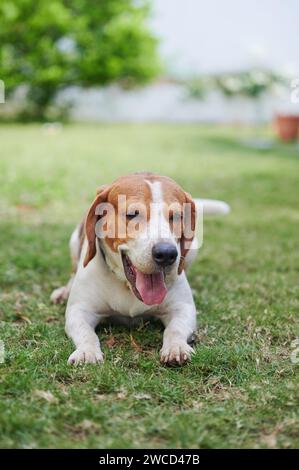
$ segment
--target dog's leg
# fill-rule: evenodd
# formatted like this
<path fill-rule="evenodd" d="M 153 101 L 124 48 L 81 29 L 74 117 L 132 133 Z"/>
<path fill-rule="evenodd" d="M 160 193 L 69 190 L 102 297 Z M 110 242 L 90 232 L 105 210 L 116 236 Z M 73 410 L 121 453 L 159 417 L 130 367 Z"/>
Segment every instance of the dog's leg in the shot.
<path fill-rule="evenodd" d="M 89 363 L 97 363 L 103 361 L 103 355 L 100 346 L 99 338 L 95 332 L 95 329 L 100 320 L 100 316 L 94 313 L 87 311 L 75 304 L 68 309 L 66 313 L 66 327 L 65 327 L 67 335 L 72 339 L 77 349 L 71 354 L 68 360 L 68 364 Z"/>
<path fill-rule="evenodd" d="M 179 302 L 170 305 L 171 308 L 168 313 L 162 315 L 161 319 L 165 326 L 162 348 L 160 352 L 160 358 L 162 363 L 169 364 L 182 364 L 189 360 L 194 351 L 192 347 L 188 344 L 188 340 L 196 330 L 196 311 L 192 298 L 190 303 Z"/>
<path fill-rule="evenodd" d="M 67 284 L 56 289 L 52 293 L 50 297 L 51 302 L 55 304 L 64 303 L 67 301 L 70 293 L 74 278 L 76 272 L 81 249 L 81 240 L 83 227 L 82 222 L 73 232 L 71 236 L 69 244 L 71 260 L 72 261 L 73 273 L 70 278 Z"/>
<path fill-rule="evenodd" d="M 167 364 L 182 364 L 189 360 L 194 350 L 188 343 L 188 339 L 196 329 L 196 312 L 194 306 L 187 304 L 180 304 L 170 313 L 162 317 L 162 321 L 166 327 L 164 331 L 162 348 L 160 354 L 161 362 Z"/>
<path fill-rule="evenodd" d="M 53 291 L 50 297 L 51 302 L 55 304 L 64 303 L 67 301 L 69 296 L 74 277 L 74 275 L 72 275 L 67 284 L 58 288 Z"/>

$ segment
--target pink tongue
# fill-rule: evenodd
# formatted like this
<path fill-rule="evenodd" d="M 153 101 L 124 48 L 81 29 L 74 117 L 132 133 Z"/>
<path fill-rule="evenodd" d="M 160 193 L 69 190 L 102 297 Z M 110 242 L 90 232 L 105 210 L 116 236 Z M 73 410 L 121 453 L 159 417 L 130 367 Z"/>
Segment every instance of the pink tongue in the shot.
<path fill-rule="evenodd" d="M 146 274 L 139 272 L 141 271 L 136 270 L 136 287 L 141 297 L 143 302 L 148 305 L 161 304 L 163 301 L 167 293 L 167 290 L 164 281 L 164 277 L 162 272 L 155 273 L 151 274 Z"/>

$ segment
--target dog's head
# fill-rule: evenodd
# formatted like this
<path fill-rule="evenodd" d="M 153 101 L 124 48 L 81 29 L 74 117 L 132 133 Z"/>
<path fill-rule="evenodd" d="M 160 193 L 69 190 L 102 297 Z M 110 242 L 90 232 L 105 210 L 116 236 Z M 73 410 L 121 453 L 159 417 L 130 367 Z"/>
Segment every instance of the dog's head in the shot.
<path fill-rule="evenodd" d="M 117 179 L 113 184 L 104 186 L 99 189 L 86 217 L 85 228 L 88 246 L 84 262 L 85 267 L 95 256 L 98 242 L 109 267 L 121 281 L 125 281 L 138 299 L 148 305 L 161 304 L 167 293 L 167 289 L 184 268 L 184 260 L 194 236 L 196 217 L 195 203 L 190 196 L 185 192 L 170 178 L 149 173 L 137 173 Z"/>

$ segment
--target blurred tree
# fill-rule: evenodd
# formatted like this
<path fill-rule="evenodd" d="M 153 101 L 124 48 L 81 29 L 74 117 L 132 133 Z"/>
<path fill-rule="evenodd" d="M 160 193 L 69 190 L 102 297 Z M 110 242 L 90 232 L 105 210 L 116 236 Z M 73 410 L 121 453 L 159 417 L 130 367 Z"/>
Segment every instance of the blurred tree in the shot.
<path fill-rule="evenodd" d="M 5 83 L 7 96 L 23 83 L 28 87 L 28 105 L 25 113 L 36 119 L 46 118 L 50 106 L 58 91 L 70 85 L 90 86 L 107 84 L 117 82 L 126 87 L 147 83 L 156 76 L 160 68 L 157 50 L 157 40 L 147 27 L 146 22 L 149 12 L 148 0 L 0 0 L 0 77 Z"/>

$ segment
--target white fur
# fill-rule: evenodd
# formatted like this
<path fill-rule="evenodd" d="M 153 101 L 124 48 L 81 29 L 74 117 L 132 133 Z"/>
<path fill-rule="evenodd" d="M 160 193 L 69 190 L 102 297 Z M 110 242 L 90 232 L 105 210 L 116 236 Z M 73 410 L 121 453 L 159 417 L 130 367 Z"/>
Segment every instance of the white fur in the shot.
<path fill-rule="evenodd" d="M 160 240 L 166 240 L 173 243 L 176 243 L 175 239 L 172 234 L 169 224 L 165 217 L 163 213 L 164 209 L 164 201 L 161 183 L 159 181 L 151 183 L 152 182 L 147 181 L 148 186 L 150 187 L 152 199 L 151 206 L 149 228 L 149 238 L 156 243 Z"/>
<path fill-rule="evenodd" d="M 106 264 L 99 250 L 93 260 L 84 269 L 83 262 L 86 246 L 84 246 L 76 275 L 71 290 L 66 311 L 66 331 L 68 335 L 74 342 L 77 349 L 71 355 L 68 362 L 72 364 L 91 362 L 101 362 L 103 358 L 98 337 L 95 333 L 95 328 L 100 322 L 108 317 L 119 315 L 127 317 L 135 317 L 145 314 L 149 314 L 161 319 L 165 326 L 163 345 L 161 351 L 161 360 L 166 363 L 175 361 L 182 363 L 189 359 L 193 350 L 187 343 L 188 338 L 196 328 L 196 312 L 190 288 L 184 273 L 177 277 L 173 285 L 169 288 L 167 296 L 160 306 L 148 306 L 139 301 L 123 282 L 118 279 Z"/>
<path fill-rule="evenodd" d="M 227 215 L 230 211 L 230 206 L 226 203 L 224 201 L 208 199 L 194 199 L 194 200 L 199 211 L 199 206 L 201 206 L 203 210 L 203 214 L 204 216 L 209 215 Z"/>

